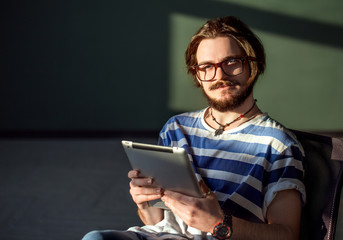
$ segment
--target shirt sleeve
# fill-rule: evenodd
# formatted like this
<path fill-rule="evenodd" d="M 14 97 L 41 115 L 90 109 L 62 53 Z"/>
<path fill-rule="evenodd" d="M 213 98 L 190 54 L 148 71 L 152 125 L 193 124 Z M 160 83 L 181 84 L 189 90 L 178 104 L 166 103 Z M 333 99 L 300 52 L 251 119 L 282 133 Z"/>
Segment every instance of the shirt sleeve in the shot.
<path fill-rule="evenodd" d="M 289 190 L 294 189 L 298 191 L 301 195 L 302 201 L 304 205 L 306 202 L 306 194 L 304 182 L 304 174 L 303 163 L 304 155 L 302 150 L 296 145 L 292 145 L 286 149 L 275 159 L 274 159 L 268 172 L 267 173 L 266 180 L 267 184 L 264 190 L 265 193 L 264 196 L 263 215 L 266 217 L 267 210 L 270 204 L 274 199 L 278 192 L 285 190 Z"/>

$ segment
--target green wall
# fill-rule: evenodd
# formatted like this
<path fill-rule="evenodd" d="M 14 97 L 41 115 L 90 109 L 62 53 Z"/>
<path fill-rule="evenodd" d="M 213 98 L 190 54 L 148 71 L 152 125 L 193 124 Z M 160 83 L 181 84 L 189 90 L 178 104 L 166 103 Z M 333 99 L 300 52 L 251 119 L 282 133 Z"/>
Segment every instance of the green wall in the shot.
<path fill-rule="evenodd" d="M 189 39 L 205 20 L 216 16 L 237 15 L 251 26 L 265 45 L 267 56 L 267 70 L 256 86 L 255 96 L 260 107 L 288 127 L 306 130 L 327 131 L 343 131 L 343 108 L 341 104 L 343 85 L 343 72 L 340 67 L 343 57 L 343 4 L 340 0 L 274 1 L 269 0 L 229 1 L 183 1 L 179 0 L 167 1 L 22 1 L 3 3 L 0 9 L 2 36 L 0 40 L 0 108 L 1 112 L 0 131 L 20 131 L 24 130 L 45 131 L 65 130 L 70 131 L 87 130 L 109 131 L 122 130 L 158 130 L 170 116 L 176 113 L 201 108 L 206 105 L 199 90 L 193 88 L 191 79 L 185 74 L 184 51 Z"/>

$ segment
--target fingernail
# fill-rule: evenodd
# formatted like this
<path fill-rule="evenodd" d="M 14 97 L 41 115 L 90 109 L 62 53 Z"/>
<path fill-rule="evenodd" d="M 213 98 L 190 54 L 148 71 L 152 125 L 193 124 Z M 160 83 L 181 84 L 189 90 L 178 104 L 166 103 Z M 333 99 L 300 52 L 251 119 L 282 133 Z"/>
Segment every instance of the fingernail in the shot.
<path fill-rule="evenodd" d="M 135 173 L 135 177 L 139 177 L 139 171 L 136 171 Z"/>

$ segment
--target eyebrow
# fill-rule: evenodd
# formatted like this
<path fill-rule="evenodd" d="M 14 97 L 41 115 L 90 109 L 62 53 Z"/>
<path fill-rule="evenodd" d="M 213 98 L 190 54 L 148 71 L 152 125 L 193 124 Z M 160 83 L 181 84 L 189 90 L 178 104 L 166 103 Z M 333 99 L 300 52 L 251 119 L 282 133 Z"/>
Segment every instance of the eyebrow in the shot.
<path fill-rule="evenodd" d="M 225 57 L 220 61 L 218 62 L 222 62 L 225 61 L 229 59 L 238 58 L 245 57 L 242 55 L 232 55 L 234 56 L 229 56 Z M 215 62 L 211 61 L 202 61 L 204 62 L 200 62 L 196 65 L 211 64 L 216 64 Z"/>

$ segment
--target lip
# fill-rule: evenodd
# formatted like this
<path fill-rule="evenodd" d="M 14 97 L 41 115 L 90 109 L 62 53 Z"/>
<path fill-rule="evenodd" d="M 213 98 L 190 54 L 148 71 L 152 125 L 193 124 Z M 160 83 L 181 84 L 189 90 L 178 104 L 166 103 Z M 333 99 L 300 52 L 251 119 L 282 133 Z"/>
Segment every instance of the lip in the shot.
<path fill-rule="evenodd" d="M 230 89 L 234 88 L 234 85 L 222 85 L 224 86 L 219 86 L 221 87 L 214 89 L 217 90 L 221 90 Z"/>

